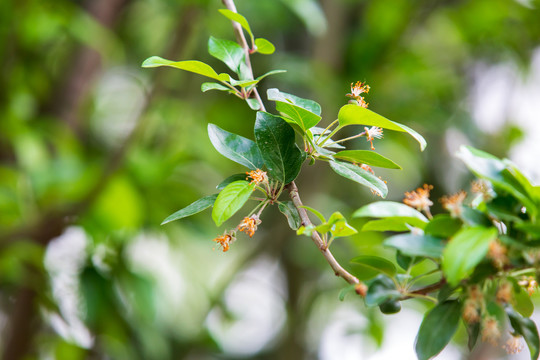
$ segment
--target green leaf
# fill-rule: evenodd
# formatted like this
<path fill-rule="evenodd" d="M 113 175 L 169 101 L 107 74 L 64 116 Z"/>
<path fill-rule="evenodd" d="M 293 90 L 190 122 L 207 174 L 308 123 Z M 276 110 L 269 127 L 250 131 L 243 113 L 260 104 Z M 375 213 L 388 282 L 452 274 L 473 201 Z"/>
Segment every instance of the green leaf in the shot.
<path fill-rule="evenodd" d="M 223 189 L 229 184 L 236 181 L 241 180 L 247 180 L 247 174 L 245 173 L 240 173 L 238 174 L 234 174 L 230 176 L 225 179 L 219 184 L 215 187 L 219 190 L 221 190 Z"/>
<path fill-rule="evenodd" d="M 368 255 L 363 255 L 354 258 L 350 260 L 350 262 L 362 268 L 368 272 L 382 273 L 390 277 L 394 277 L 397 272 L 395 265 L 391 262 L 381 257 Z"/>
<path fill-rule="evenodd" d="M 391 315 L 389 314 L 394 314 L 400 312 L 401 308 L 401 302 L 397 300 L 391 300 L 384 302 L 379 305 L 379 306 L 381 313 Z"/>
<path fill-rule="evenodd" d="M 526 317 L 530 317 L 533 313 L 534 309 L 534 305 L 531 300 L 531 299 L 526 290 L 525 290 L 520 286 L 518 284 L 517 289 L 514 286 L 514 309 L 519 312 L 522 316 Z"/>
<path fill-rule="evenodd" d="M 235 86 L 239 86 L 243 88 L 248 87 L 254 85 L 258 83 L 258 80 L 236 80 L 231 78 L 231 85 Z"/>
<path fill-rule="evenodd" d="M 212 78 L 216 80 L 225 81 L 229 81 L 230 79 L 229 75 L 224 73 L 218 75 L 213 68 L 203 62 L 190 60 L 186 61 L 178 61 L 176 62 L 169 60 L 156 56 L 152 56 L 143 62 L 142 67 L 149 68 L 164 66 L 167 66 L 191 72 Z"/>
<path fill-rule="evenodd" d="M 192 203 L 186 207 L 179 210 L 166 218 L 161 224 L 162 225 L 166 224 L 173 221 L 193 215 L 202 211 L 213 205 L 217 198 L 218 194 L 208 196 L 204 197 Z"/>
<path fill-rule="evenodd" d="M 263 38 L 259 38 L 255 39 L 255 41 L 256 51 L 262 54 L 271 54 L 275 52 L 275 46 L 269 41 Z"/>
<path fill-rule="evenodd" d="M 285 70 L 272 70 L 256 78 L 256 80 L 260 81 L 266 77 L 272 75 L 280 73 L 288 72 Z"/>
<path fill-rule="evenodd" d="M 461 315 L 461 304 L 457 301 L 448 301 L 439 304 L 425 315 L 416 338 L 415 350 L 419 360 L 426 360 L 430 359 L 442 351 L 450 341 L 457 329 Z"/>
<path fill-rule="evenodd" d="M 423 151 L 427 145 L 425 140 L 419 133 L 402 124 L 390 120 L 376 113 L 357 105 L 349 104 L 342 107 L 338 113 L 339 127 L 342 127 L 350 125 L 356 125 L 375 126 L 396 131 L 409 133 L 413 138 L 419 142 L 421 150 Z"/>
<path fill-rule="evenodd" d="M 311 212 L 319 218 L 319 219 L 322 223 L 326 223 L 326 219 L 325 218 L 320 212 L 313 208 L 305 205 L 301 206 L 301 207 L 306 209 L 307 210 Z"/>
<path fill-rule="evenodd" d="M 226 64 L 233 72 L 238 72 L 239 67 L 240 63 L 244 60 L 245 53 L 242 47 L 238 43 L 228 40 L 220 39 L 210 36 L 208 43 L 208 50 L 209 54 L 220 60 Z"/>
<path fill-rule="evenodd" d="M 244 180 L 240 180 L 231 183 L 224 188 L 218 195 L 213 208 L 212 217 L 217 226 L 219 226 L 225 221 L 235 214 L 245 203 L 249 198 L 255 188 L 255 183 L 250 183 Z"/>
<path fill-rule="evenodd" d="M 393 281 L 388 277 L 384 275 L 379 275 L 370 283 L 368 287 L 368 291 L 365 298 L 365 302 L 367 306 L 372 306 L 379 305 L 387 301 L 399 299 L 401 297 L 401 293 L 397 290 Z"/>
<path fill-rule="evenodd" d="M 382 243 L 385 245 L 399 250 L 402 254 L 414 257 L 417 256 L 422 256 L 436 258 L 442 257 L 441 256 L 445 247 L 444 242 L 440 239 L 427 235 L 400 234 L 388 238 Z"/>
<path fill-rule="evenodd" d="M 239 23 L 248 33 L 253 42 L 254 37 L 249 24 L 245 17 L 237 13 L 227 9 L 219 9 L 218 11 L 230 20 Z"/>
<path fill-rule="evenodd" d="M 262 169 L 263 165 L 263 159 L 258 147 L 253 141 L 238 135 L 226 131 L 213 124 L 208 124 L 208 132 L 211 142 L 218 152 L 229 159 L 249 168 L 250 170 Z"/>
<path fill-rule="evenodd" d="M 457 285 L 463 279 L 470 275 L 474 269 L 484 258 L 488 251 L 490 242 L 496 239 L 498 231 L 494 228 L 487 228 L 479 226 L 475 227 L 465 228 L 458 232 L 449 242 L 443 254 L 442 267 L 448 282 L 452 285 Z"/>
<path fill-rule="evenodd" d="M 284 214 L 287 219 L 289 225 L 292 230 L 298 230 L 298 229 L 302 224 L 302 222 L 299 214 L 296 208 L 292 202 L 293 201 L 288 201 L 286 202 L 281 202 L 278 204 L 278 208 L 281 213 Z"/>
<path fill-rule="evenodd" d="M 348 224 L 344 216 L 339 212 L 334 212 L 331 216 L 328 221 L 329 230 L 334 237 L 344 237 L 353 235 L 357 233 L 357 230 Z"/>
<path fill-rule="evenodd" d="M 398 218 L 388 218 L 376 220 L 369 221 L 363 225 L 361 231 L 376 231 L 381 232 L 392 231 L 397 232 L 408 231 L 411 229 L 405 224 L 409 223 L 402 218 L 396 217 Z"/>
<path fill-rule="evenodd" d="M 333 170 L 338 174 L 344 177 L 354 181 L 360 184 L 369 188 L 377 193 L 381 197 L 385 198 L 388 192 L 388 189 L 385 183 L 374 175 L 358 166 L 352 164 L 336 161 L 330 161 L 330 165 Z"/>
<path fill-rule="evenodd" d="M 404 204 L 390 201 L 379 201 L 367 205 L 360 208 L 353 213 L 353 217 L 365 217 L 388 218 L 407 218 L 419 220 L 424 224 L 428 222 L 428 219 L 420 212 Z"/>
<path fill-rule="evenodd" d="M 321 114 L 321 106 L 316 102 L 312 100 L 306 99 L 301 98 L 297 96 L 283 92 L 276 88 L 272 88 L 267 90 L 267 94 L 268 100 L 274 101 L 278 101 L 294 105 L 314 114 L 320 116 Z"/>
<path fill-rule="evenodd" d="M 254 98 L 247 98 L 246 101 L 249 107 L 253 110 L 258 111 L 260 108 L 260 104 L 258 100 Z"/>
<path fill-rule="evenodd" d="M 523 317 L 516 312 L 510 307 L 506 307 L 506 312 L 509 318 L 511 324 L 515 332 L 523 336 L 528 347 L 531 355 L 531 360 L 537 360 L 540 354 L 540 340 L 537 328 L 535 324 L 531 319 Z"/>
<path fill-rule="evenodd" d="M 402 167 L 391 160 L 373 151 L 361 150 L 344 150 L 346 151 L 341 151 L 332 156 L 336 158 L 356 163 L 365 164 L 378 167 L 393 169 L 402 169 Z"/>
<path fill-rule="evenodd" d="M 230 88 L 221 84 L 213 82 L 206 82 L 201 85 L 201 91 L 204 92 L 211 90 L 227 91 L 231 93 L 234 93 L 234 91 Z"/>
<path fill-rule="evenodd" d="M 293 95 L 280 92 L 278 89 L 270 89 L 267 91 L 268 99 L 276 102 L 276 109 L 284 115 L 284 119 L 299 126 L 304 133 L 310 128 L 316 125 L 321 120 L 320 113 L 320 106 L 316 103 L 310 100 L 302 99 Z M 305 108 L 313 109 L 319 112 L 319 114 L 317 114 Z"/>
<path fill-rule="evenodd" d="M 281 118 L 268 113 L 259 111 L 257 114 L 254 132 L 257 145 L 260 150 L 264 163 L 268 169 L 268 173 L 275 179 L 285 184 L 294 180 L 297 176 L 300 170 L 304 158 L 302 153 L 295 143 L 295 134 L 293 129 Z"/>
<path fill-rule="evenodd" d="M 355 284 L 353 284 L 347 286 L 341 290 L 340 291 L 338 297 L 340 301 L 344 301 L 346 295 L 351 292 L 355 291 Z"/>
<path fill-rule="evenodd" d="M 428 223 L 424 229 L 425 234 L 435 236 L 435 237 L 446 238 L 452 237 L 457 231 L 459 231 L 462 225 L 462 221 L 459 219 L 453 218 L 449 215 L 445 214 L 440 214 L 434 216 L 432 220 Z"/>

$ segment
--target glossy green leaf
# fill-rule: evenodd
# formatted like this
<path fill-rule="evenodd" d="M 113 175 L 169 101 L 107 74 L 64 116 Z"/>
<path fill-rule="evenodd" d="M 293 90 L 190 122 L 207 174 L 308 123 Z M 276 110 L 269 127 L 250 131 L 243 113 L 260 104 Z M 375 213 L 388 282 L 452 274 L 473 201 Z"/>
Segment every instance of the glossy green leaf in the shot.
<path fill-rule="evenodd" d="M 427 223 L 428 219 L 420 212 L 404 204 L 390 201 L 379 201 L 364 206 L 360 208 L 353 213 L 353 217 L 364 217 L 387 218 L 395 218 L 399 217 L 406 218 L 410 218 L 419 220 L 423 223 Z"/>
<path fill-rule="evenodd" d="M 192 203 L 186 207 L 177 211 L 166 218 L 161 224 L 162 225 L 166 224 L 175 220 L 181 219 L 198 213 L 212 206 L 216 200 L 218 194 L 208 196 L 204 197 Z"/>
<path fill-rule="evenodd" d="M 291 200 L 286 202 L 279 202 L 278 207 L 279 211 L 286 217 L 289 225 L 292 230 L 298 230 L 302 223 L 300 216 L 297 210 Z"/>
<path fill-rule="evenodd" d="M 269 76 L 276 74 L 288 72 L 285 70 L 272 70 L 256 78 L 256 80 L 260 81 L 266 77 Z"/>
<path fill-rule="evenodd" d="M 457 301 L 447 301 L 437 305 L 425 315 L 416 338 L 415 350 L 419 360 L 427 360 L 432 358 L 443 350 L 450 341 L 457 329 L 461 316 L 461 304 Z"/>
<path fill-rule="evenodd" d="M 303 99 L 290 94 L 280 92 L 278 89 L 269 89 L 267 93 L 268 99 L 276 102 L 276 109 L 285 116 L 284 118 L 287 122 L 291 122 L 297 125 L 302 129 L 302 133 L 304 133 L 310 128 L 316 125 L 321 120 L 320 113 L 320 106 L 316 103 L 310 100 Z M 312 110 L 318 111 L 319 114 L 314 113 Z"/>
<path fill-rule="evenodd" d="M 391 160 L 373 151 L 361 150 L 345 150 L 339 152 L 334 155 L 333 154 L 334 158 L 345 160 L 351 162 L 373 166 L 392 169 L 402 169 L 400 165 L 397 164 Z"/>
<path fill-rule="evenodd" d="M 240 180 L 247 180 L 247 174 L 245 173 L 241 173 L 237 174 L 234 174 L 230 176 L 225 179 L 215 187 L 219 190 L 220 190 L 224 189 L 227 185 L 233 182 Z"/>
<path fill-rule="evenodd" d="M 381 232 L 392 231 L 396 232 L 409 231 L 409 227 L 406 225 L 408 222 L 404 220 L 406 218 L 401 218 L 386 218 L 377 220 L 373 220 L 369 221 L 363 225 L 361 231 L 374 231 Z"/>
<path fill-rule="evenodd" d="M 419 133 L 404 125 L 390 120 L 372 111 L 357 105 L 349 104 L 342 107 L 339 111 L 338 116 L 340 127 L 351 125 L 356 125 L 375 126 L 391 130 L 402 132 L 406 132 L 414 138 L 420 145 L 421 150 L 423 151 L 427 144 L 424 138 Z"/>
<path fill-rule="evenodd" d="M 234 91 L 230 88 L 221 84 L 213 82 L 206 82 L 201 85 L 201 91 L 204 92 L 211 90 L 227 91 L 230 92 L 234 93 Z"/>
<path fill-rule="evenodd" d="M 459 219 L 453 218 L 449 215 L 445 214 L 440 214 L 433 217 L 424 229 L 425 235 L 430 235 L 441 238 L 447 238 L 451 237 L 458 231 L 459 231 L 462 225 L 462 221 Z"/>
<path fill-rule="evenodd" d="M 388 194 L 388 189 L 385 183 L 380 179 L 366 170 L 362 169 L 358 166 L 348 163 L 341 162 L 337 161 L 330 161 L 330 165 L 333 170 L 338 174 L 344 177 L 354 181 L 360 184 L 369 188 L 374 191 L 380 196 L 384 198 Z"/>
<path fill-rule="evenodd" d="M 255 41 L 256 51 L 262 54 L 271 54 L 275 52 L 275 46 L 269 41 L 263 38 L 259 38 L 255 39 Z"/>
<path fill-rule="evenodd" d="M 260 108 L 260 104 L 258 100 L 254 98 L 247 98 L 246 101 L 249 107 L 253 110 L 258 111 Z"/>
<path fill-rule="evenodd" d="M 254 37 L 249 24 L 245 17 L 237 13 L 227 9 L 220 9 L 218 11 L 230 20 L 239 23 L 248 33 L 253 42 Z"/>
<path fill-rule="evenodd" d="M 275 179 L 285 184 L 289 183 L 295 179 L 299 172 L 304 158 L 300 150 L 295 143 L 295 134 L 293 129 L 281 118 L 268 113 L 259 111 L 257 114 L 254 132 L 257 145 L 260 150 L 264 163 L 268 169 L 268 173 Z"/>
<path fill-rule="evenodd" d="M 231 77 L 227 74 L 223 73 L 218 75 L 213 68 L 203 62 L 190 60 L 186 61 L 177 61 L 177 62 L 169 60 L 157 56 L 153 56 L 143 61 L 142 67 L 149 68 L 164 66 L 167 66 L 191 72 L 218 80 L 223 81 L 229 81 Z"/>
<path fill-rule="evenodd" d="M 316 102 L 312 100 L 306 99 L 301 98 L 297 96 L 283 92 L 276 88 L 272 88 L 267 90 L 267 94 L 268 100 L 274 101 L 278 101 L 294 105 L 314 114 L 320 116 L 321 114 L 321 106 Z"/>
<path fill-rule="evenodd" d="M 401 293 L 397 290 L 393 281 L 388 277 L 384 275 L 379 275 L 370 283 L 368 287 L 368 291 L 365 298 L 365 302 L 367 306 L 372 306 L 379 305 L 387 301 L 395 300 L 401 297 Z"/>
<path fill-rule="evenodd" d="M 390 277 L 394 277 L 397 272 L 395 265 L 391 262 L 381 257 L 368 255 L 364 255 L 353 258 L 349 262 L 353 263 L 362 268 L 364 268 L 368 271 L 374 271 L 377 273 L 382 273 Z"/>
<path fill-rule="evenodd" d="M 509 318 L 511 324 L 515 332 L 523 336 L 528 347 L 531 355 L 531 360 L 538 360 L 540 353 L 540 340 L 537 328 L 535 323 L 531 319 L 523 317 L 516 312 L 510 307 L 506 307 L 506 312 Z"/>
<path fill-rule="evenodd" d="M 330 217 L 328 221 L 328 225 L 330 226 L 329 230 L 331 234 L 335 237 L 342 237 L 351 236 L 357 233 L 357 230 L 348 224 L 344 216 L 339 212 L 334 212 Z"/>
<path fill-rule="evenodd" d="M 517 292 L 515 287 L 514 290 L 514 309 L 518 312 L 525 317 L 530 317 L 533 313 L 534 309 L 534 305 L 527 291 L 518 285 Z"/>
<path fill-rule="evenodd" d="M 394 248 L 398 250 L 403 254 L 413 257 L 418 256 L 422 256 L 436 258 L 440 258 L 445 247 L 445 243 L 440 239 L 427 235 L 401 234 L 387 238 L 383 243 L 386 246 Z"/>
<path fill-rule="evenodd" d="M 323 223 L 326 223 L 326 219 L 325 218 L 320 212 L 313 208 L 305 205 L 301 206 L 301 207 L 306 209 L 307 210 L 311 212 L 315 215 L 316 215 L 319 220 Z"/>
<path fill-rule="evenodd" d="M 474 269 L 482 260 L 486 255 L 488 251 L 490 242 L 496 239 L 498 231 L 494 228 L 487 228 L 479 226 L 475 227 L 465 228 L 458 232 L 449 242 L 443 254 L 442 267 L 448 282 L 452 285 L 457 285 L 463 279 L 470 275 Z"/>
<path fill-rule="evenodd" d="M 230 83 L 234 86 L 239 86 L 243 88 L 245 88 L 254 85 L 258 83 L 258 80 L 236 80 L 231 78 Z"/>
<path fill-rule="evenodd" d="M 263 159 L 258 147 L 253 141 L 238 135 L 226 131 L 213 124 L 208 124 L 208 132 L 211 142 L 218 152 L 229 159 L 242 165 L 247 167 L 252 170 L 262 169 L 263 165 Z"/>
<path fill-rule="evenodd" d="M 249 198 L 255 188 L 255 184 L 244 180 L 240 180 L 231 183 L 224 188 L 218 195 L 213 208 L 212 217 L 217 226 L 220 226 L 223 222 L 227 220 L 242 208 L 242 207 Z"/>
<path fill-rule="evenodd" d="M 242 47 L 237 43 L 233 41 L 214 38 L 216 37 L 210 36 L 208 43 L 208 50 L 209 54 L 220 60 L 226 64 L 232 71 L 237 72 L 239 68 L 240 63 L 244 60 L 245 53 Z"/>

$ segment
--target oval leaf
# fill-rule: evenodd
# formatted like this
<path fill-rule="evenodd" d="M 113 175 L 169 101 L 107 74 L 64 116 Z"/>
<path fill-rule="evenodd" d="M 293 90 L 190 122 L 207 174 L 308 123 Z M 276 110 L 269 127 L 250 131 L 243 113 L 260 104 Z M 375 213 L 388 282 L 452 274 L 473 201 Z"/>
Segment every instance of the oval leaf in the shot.
<path fill-rule="evenodd" d="M 457 285 L 463 279 L 470 275 L 474 269 L 482 260 L 486 255 L 488 251 L 490 242 L 496 239 L 498 231 L 494 228 L 487 228 L 479 226 L 475 227 L 465 228 L 458 232 L 449 242 L 443 254 L 442 267 L 448 282 L 452 285 Z"/>
<path fill-rule="evenodd" d="M 427 360 L 433 357 L 443 350 L 445 346 L 449 343 L 456 331 L 461 317 L 461 306 L 458 301 L 448 301 L 439 304 L 425 315 L 416 338 L 415 350 L 419 360 Z"/>
<path fill-rule="evenodd" d="M 295 179 L 299 172 L 304 158 L 302 153 L 295 143 L 295 134 L 293 129 L 281 118 L 265 112 L 257 112 L 254 132 L 257 145 L 259 147 L 261 155 L 270 175 L 275 179 L 285 184 L 289 183 Z"/>
<path fill-rule="evenodd" d="M 445 214 L 438 214 L 433 217 L 424 229 L 425 234 L 435 236 L 435 237 L 446 238 L 452 237 L 457 231 L 459 231 L 462 225 L 462 221 L 460 219 L 454 218 L 449 215 Z"/>
<path fill-rule="evenodd" d="M 442 257 L 441 256 L 445 247 L 444 242 L 440 239 L 431 236 L 425 235 L 401 234 L 387 238 L 383 243 L 385 245 L 399 250 L 402 254 L 414 257 L 415 256 L 422 256 L 436 258 Z"/>
<path fill-rule="evenodd" d="M 229 68 L 235 72 L 238 72 L 239 66 L 244 59 L 245 53 L 242 47 L 238 43 L 228 40 L 220 39 L 210 36 L 208 43 L 208 50 L 209 54 L 220 60 L 226 64 Z"/>
<path fill-rule="evenodd" d="M 213 124 L 208 124 L 208 132 L 210 140 L 216 150 L 224 156 L 252 170 L 261 169 L 263 166 L 263 160 L 258 147 L 253 141 L 238 135 L 226 131 Z"/>
<path fill-rule="evenodd" d="M 402 167 L 391 160 L 373 151 L 363 150 L 344 150 L 346 151 L 341 151 L 332 156 L 336 158 L 356 163 L 365 164 L 378 167 L 393 169 L 402 169 Z"/>
<path fill-rule="evenodd" d="M 339 112 L 338 116 L 340 127 L 351 125 L 358 125 L 375 126 L 396 131 L 409 133 L 420 145 L 421 150 L 423 151 L 427 144 L 424 138 L 419 133 L 404 125 L 390 120 L 372 111 L 357 105 L 349 104 L 342 107 Z"/>
<path fill-rule="evenodd" d="M 247 31 L 253 41 L 253 34 L 252 32 L 249 24 L 245 17 L 237 13 L 227 9 L 219 9 L 218 11 L 226 17 L 231 20 L 237 22 Z"/>
<path fill-rule="evenodd" d="M 240 180 L 229 184 L 220 192 L 215 201 L 212 213 L 212 217 L 217 226 L 219 226 L 225 221 L 235 214 L 245 203 L 249 198 L 255 188 L 255 183 L 250 183 L 244 180 Z"/>
<path fill-rule="evenodd" d="M 358 166 L 351 164 L 342 162 L 334 161 L 330 161 L 330 165 L 333 170 L 340 175 L 344 177 L 354 181 L 375 191 L 378 195 L 384 198 L 387 195 L 388 191 L 386 184 L 380 179 L 366 170 L 362 169 Z"/>
<path fill-rule="evenodd" d="M 403 218 L 384 218 L 386 219 L 373 220 L 368 222 L 364 224 L 361 230 L 364 231 L 374 231 L 383 232 L 388 231 L 399 232 L 408 231 L 411 229 L 407 226 L 408 222 Z"/>
<path fill-rule="evenodd" d="M 423 214 L 416 210 L 404 204 L 395 202 L 387 201 L 379 201 L 367 205 L 360 208 L 353 213 L 353 217 L 367 217 L 386 218 L 393 217 L 414 218 L 424 223 L 428 223 L 428 220 Z"/>
<path fill-rule="evenodd" d="M 146 68 L 150 68 L 163 66 L 167 66 L 191 72 L 218 80 L 223 81 L 229 81 L 230 79 L 229 75 L 224 73 L 218 75 L 213 68 L 203 62 L 190 60 L 186 61 L 177 61 L 177 62 L 169 60 L 157 56 L 153 56 L 143 61 L 142 67 Z"/>
<path fill-rule="evenodd" d="M 219 190 L 220 190 L 224 189 L 226 186 L 233 182 L 241 180 L 247 180 L 247 174 L 245 173 L 241 173 L 237 174 L 234 174 L 230 176 L 225 179 L 215 187 Z"/>
<path fill-rule="evenodd" d="M 166 224 L 170 222 L 196 214 L 212 206 L 216 200 L 218 194 L 208 196 L 204 197 L 192 203 L 186 207 L 179 210 L 166 218 L 161 224 L 162 225 Z"/>
<path fill-rule="evenodd" d="M 298 230 L 302 223 L 300 216 L 297 209 L 296 208 L 292 202 L 293 201 L 289 201 L 285 202 L 282 202 L 278 204 L 278 208 L 281 213 L 284 214 L 287 219 L 289 225 L 292 230 Z"/>
<path fill-rule="evenodd" d="M 390 277 L 394 277 L 397 271 L 395 265 L 391 262 L 381 257 L 368 255 L 359 256 L 354 258 L 349 261 L 355 264 L 358 266 L 366 268 L 368 270 L 376 271 L 378 273 L 382 273 Z"/>
<path fill-rule="evenodd" d="M 297 96 L 283 92 L 276 88 L 272 88 L 267 90 L 267 94 L 268 100 L 277 101 L 294 105 L 314 114 L 320 116 L 321 114 L 321 106 L 316 102 L 312 100 L 306 99 L 301 98 Z"/>
<path fill-rule="evenodd" d="M 217 90 L 222 91 L 235 92 L 230 88 L 228 87 L 218 83 L 212 82 L 206 82 L 201 85 L 201 91 L 204 92 L 211 90 Z"/>
<path fill-rule="evenodd" d="M 262 54 L 271 54 L 275 52 L 275 46 L 269 41 L 263 38 L 259 38 L 255 39 L 255 41 L 256 51 Z"/>

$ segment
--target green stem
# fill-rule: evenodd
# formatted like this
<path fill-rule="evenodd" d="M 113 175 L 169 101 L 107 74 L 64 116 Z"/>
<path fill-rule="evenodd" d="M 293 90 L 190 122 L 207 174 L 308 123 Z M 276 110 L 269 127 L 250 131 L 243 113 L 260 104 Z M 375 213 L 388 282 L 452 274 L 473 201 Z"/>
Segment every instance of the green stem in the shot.
<path fill-rule="evenodd" d="M 318 145 L 322 147 L 324 144 L 325 143 L 342 128 L 342 126 L 337 126 L 324 140 Z"/>
<path fill-rule="evenodd" d="M 365 135 L 365 131 L 361 133 L 347 138 L 341 139 L 337 141 L 332 142 L 334 143 L 338 143 L 354 139 L 360 137 L 364 136 Z"/>
<path fill-rule="evenodd" d="M 327 130 L 328 131 L 333 125 L 334 124 L 339 121 L 339 119 L 335 119 L 337 120 L 332 121 L 323 131 L 320 135 L 320 138 L 319 139 L 323 137 Z"/>
<path fill-rule="evenodd" d="M 437 299 L 431 296 L 426 295 L 422 294 L 412 293 L 407 293 L 403 295 L 409 298 L 416 298 L 428 300 L 434 302 L 435 304 L 439 301 Z"/>

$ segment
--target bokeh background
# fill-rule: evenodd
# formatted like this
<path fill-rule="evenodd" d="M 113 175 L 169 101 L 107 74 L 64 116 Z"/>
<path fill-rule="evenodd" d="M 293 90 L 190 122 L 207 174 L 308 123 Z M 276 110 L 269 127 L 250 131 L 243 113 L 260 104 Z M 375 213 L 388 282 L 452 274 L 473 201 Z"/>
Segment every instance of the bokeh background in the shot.
<path fill-rule="evenodd" d="M 216 192 L 215 186 L 231 174 L 246 171 L 215 152 L 205 132 L 209 122 L 252 139 L 253 112 L 242 101 L 222 93 L 200 93 L 201 77 L 173 69 L 142 69 L 139 64 L 152 54 L 175 60 L 200 59 L 222 72 L 226 68 L 205 51 L 209 35 L 234 40 L 230 23 L 216 11 L 224 6 L 217 0 L 2 0 L 0 6 L 0 349 L 5 359 L 414 359 L 413 343 L 426 303 L 412 301 L 398 315 L 384 316 L 376 309 L 366 309 L 359 297 L 350 296 L 340 303 L 337 295 L 345 283 L 335 277 L 308 237 L 296 237 L 275 207 L 265 211 L 259 231 L 252 239 L 241 236 L 226 254 L 216 249 L 212 239 L 225 230 L 216 228 L 207 212 L 160 227 L 163 218 L 201 197 Z M 289 71 L 263 80 L 260 93 L 271 87 L 318 101 L 323 107 L 323 126 L 334 120 L 352 81 L 365 80 L 372 88 L 366 99 L 374 111 L 416 129 L 426 137 L 429 147 L 422 153 L 410 137 L 386 132 L 376 149 L 405 168 L 376 172 L 389 182 L 389 199 L 401 201 L 403 193 L 427 182 L 434 185 L 433 198 L 468 188 L 471 177 L 453 154 L 464 143 L 513 160 L 536 184 L 540 183 L 540 3 L 526 0 L 250 0 L 237 0 L 238 10 L 249 19 L 255 35 L 271 40 L 278 49 L 273 56 L 253 55 L 255 75 L 274 69 Z M 328 215 L 337 210 L 348 216 L 362 205 L 377 199 L 368 190 L 335 175 L 327 166 L 305 166 L 297 182 L 304 202 Z M 353 272 L 347 261 L 358 254 L 382 254 L 392 259 L 393 251 L 381 247 L 382 233 L 364 233 L 334 242 L 335 257 Z M 464 346 L 465 336 L 462 328 L 455 341 L 438 359 L 481 359 L 485 349 L 469 355 Z M 366 140 L 355 140 L 351 148 L 367 149 Z M 498 349 L 490 349 L 491 358 L 505 358 Z M 529 358 L 526 350 L 515 359 Z M 234 228 L 237 217 L 227 224 Z"/>

